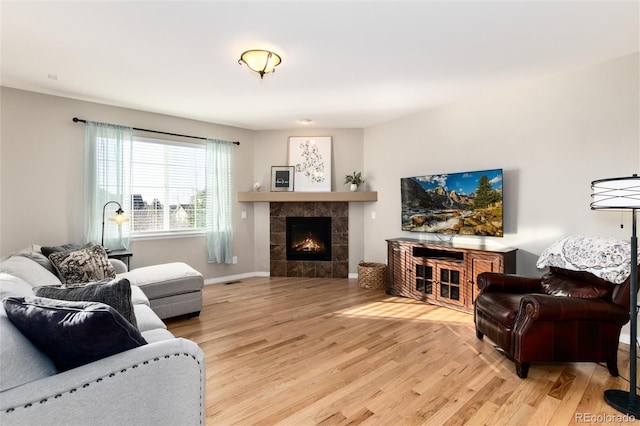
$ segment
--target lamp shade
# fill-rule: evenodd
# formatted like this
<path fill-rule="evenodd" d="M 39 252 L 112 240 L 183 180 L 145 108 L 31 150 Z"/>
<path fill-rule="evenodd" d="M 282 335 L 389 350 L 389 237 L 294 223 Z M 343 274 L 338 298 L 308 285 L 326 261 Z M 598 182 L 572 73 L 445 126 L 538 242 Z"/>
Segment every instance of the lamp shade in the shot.
<path fill-rule="evenodd" d="M 116 222 L 118 225 L 122 225 L 124 223 L 129 221 L 128 217 L 124 215 L 124 211 L 120 208 L 116 211 L 116 214 L 110 217 L 109 216 L 109 220 Z"/>
<path fill-rule="evenodd" d="M 602 179 L 593 181 L 591 185 L 592 189 L 592 198 L 591 209 L 640 209 L 640 178 L 635 174 L 629 177 L 625 177 Z"/>
<path fill-rule="evenodd" d="M 282 62 L 280 56 L 273 52 L 265 50 L 249 50 L 242 53 L 238 63 L 244 63 L 252 70 L 260 74 L 261 78 L 267 73 L 274 72 L 276 67 Z"/>

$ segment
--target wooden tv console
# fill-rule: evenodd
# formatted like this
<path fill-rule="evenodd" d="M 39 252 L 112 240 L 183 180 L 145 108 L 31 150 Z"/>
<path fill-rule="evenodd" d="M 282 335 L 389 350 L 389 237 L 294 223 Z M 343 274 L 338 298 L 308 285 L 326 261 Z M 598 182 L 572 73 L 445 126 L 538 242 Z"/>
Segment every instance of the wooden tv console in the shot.
<path fill-rule="evenodd" d="M 472 313 L 474 300 L 479 291 L 476 285 L 476 276 L 482 272 L 516 273 L 516 248 L 489 248 L 483 245 L 474 245 L 424 241 L 406 238 L 388 239 L 388 270 L 389 276 L 387 294 L 407 297 Z"/>

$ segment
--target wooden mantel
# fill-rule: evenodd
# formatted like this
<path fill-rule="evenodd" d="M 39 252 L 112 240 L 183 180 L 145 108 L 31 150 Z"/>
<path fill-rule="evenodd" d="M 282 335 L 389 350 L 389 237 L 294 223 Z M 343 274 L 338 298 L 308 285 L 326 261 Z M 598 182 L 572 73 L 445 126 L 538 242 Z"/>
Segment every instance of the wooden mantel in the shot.
<path fill-rule="evenodd" d="M 357 191 L 353 192 L 237 192 L 238 202 L 362 202 L 377 201 L 377 192 L 360 192 Z"/>

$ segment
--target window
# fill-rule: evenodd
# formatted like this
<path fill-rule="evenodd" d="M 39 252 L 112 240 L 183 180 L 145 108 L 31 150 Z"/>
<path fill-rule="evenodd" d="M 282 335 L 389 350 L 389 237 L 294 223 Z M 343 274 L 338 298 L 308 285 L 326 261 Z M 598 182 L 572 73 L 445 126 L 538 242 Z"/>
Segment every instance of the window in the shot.
<path fill-rule="evenodd" d="M 205 168 L 205 144 L 190 143 L 134 137 L 132 147 L 131 174 L 131 222 L 132 236 L 184 234 L 189 233 L 202 233 L 206 231 Z"/>

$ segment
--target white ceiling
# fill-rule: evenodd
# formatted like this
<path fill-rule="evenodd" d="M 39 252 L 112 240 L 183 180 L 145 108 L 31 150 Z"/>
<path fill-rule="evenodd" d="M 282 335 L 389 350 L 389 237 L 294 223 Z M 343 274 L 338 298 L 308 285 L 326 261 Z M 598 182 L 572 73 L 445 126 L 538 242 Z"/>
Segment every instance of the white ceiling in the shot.
<path fill-rule="evenodd" d="M 363 128 L 476 94 L 534 80 L 640 51 L 639 1 L 469 1 L 349 1 L 244 1 L 228 2 L 152 1 L 124 2 L 99 1 L 41 2 L 1 0 L 1 85 L 10 87 L 252 129 L 281 129 L 301 127 L 299 119 L 310 118 L 312 127 Z M 282 56 L 282 65 L 263 79 L 237 62 L 241 52 L 254 48 L 269 48 Z M 99 121 L 101 117 L 82 117 Z"/>

